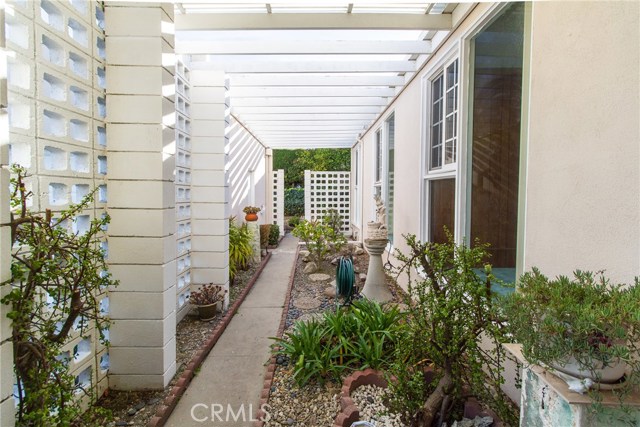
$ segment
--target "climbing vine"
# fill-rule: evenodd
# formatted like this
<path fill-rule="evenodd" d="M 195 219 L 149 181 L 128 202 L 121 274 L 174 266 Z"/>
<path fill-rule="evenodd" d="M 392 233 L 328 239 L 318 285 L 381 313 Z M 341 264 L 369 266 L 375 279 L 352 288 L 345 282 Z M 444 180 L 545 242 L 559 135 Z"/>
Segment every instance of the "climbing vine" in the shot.
<path fill-rule="evenodd" d="M 87 339 L 89 332 L 96 335 L 107 345 L 105 332 L 110 322 L 101 308 L 100 301 L 107 289 L 117 285 L 108 272 L 101 244 L 101 236 L 109 221 L 108 215 L 93 219 L 83 230 L 79 230 L 78 217 L 83 211 L 92 207 L 95 190 L 87 195 L 78 203 L 55 215 L 48 209 L 42 214 L 32 212 L 27 205 L 34 194 L 25 187 L 26 170 L 14 165 L 12 172 L 11 208 L 12 276 L 11 281 L 1 284 L 12 288 L 0 302 L 10 307 L 7 317 L 11 318 L 11 331 L 16 379 L 15 394 L 18 400 L 16 417 L 18 425 L 33 426 L 69 425 L 80 413 L 80 398 L 85 395 L 95 398 L 91 388 L 80 383 L 68 372 L 68 365 L 78 355 L 62 353 L 63 346 L 78 335 Z"/>

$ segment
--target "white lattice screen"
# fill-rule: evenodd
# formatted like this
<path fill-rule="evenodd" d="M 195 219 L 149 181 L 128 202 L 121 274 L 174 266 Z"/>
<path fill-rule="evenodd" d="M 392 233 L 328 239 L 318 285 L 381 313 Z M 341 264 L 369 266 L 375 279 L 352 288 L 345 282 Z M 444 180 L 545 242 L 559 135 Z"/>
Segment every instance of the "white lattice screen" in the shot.
<path fill-rule="evenodd" d="M 272 210 L 272 217 L 273 223 L 279 226 L 281 237 L 284 233 L 284 170 L 280 169 L 273 172 L 272 181 L 272 199 L 273 203 Z"/>
<path fill-rule="evenodd" d="M 346 171 L 337 171 L 333 172 L 321 171 L 307 171 L 305 173 L 305 219 L 310 220 L 321 219 L 328 209 L 335 209 L 341 216 L 343 221 L 342 226 L 342 231 L 346 234 L 351 232 L 349 224 L 350 212 L 350 172 Z"/>

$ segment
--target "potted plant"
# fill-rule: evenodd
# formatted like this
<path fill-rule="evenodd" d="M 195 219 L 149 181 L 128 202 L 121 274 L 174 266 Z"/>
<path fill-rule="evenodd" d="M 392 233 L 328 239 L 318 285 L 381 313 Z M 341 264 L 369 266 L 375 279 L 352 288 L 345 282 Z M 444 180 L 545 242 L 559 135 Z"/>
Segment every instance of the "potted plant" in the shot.
<path fill-rule="evenodd" d="M 258 220 L 258 216 L 257 213 L 261 211 L 261 208 L 252 206 L 247 206 L 243 208 L 243 212 L 247 215 L 245 215 L 245 220 L 249 222 L 256 221 Z"/>
<path fill-rule="evenodd" d="M 600 384 L 618 384 L 621 390 L 630 390 L 638 385 L 640 376 L 640 283 L 637 277 L 633 285 L 613 284 L 601 273 L 576 271 L 572 278 L 561 276 L 551 280 L 534 268 L 531 272 L 524 274 L 519 282 L 518 291 L 503 298 L 502 306 L 509 323 L 508 329 L 516 342 L 522 345 L 523 356 L 531 363 L 545 365 L 581 380 L 588 379 Z"/>
<path fill-rule="evenodd" d="M 192 292 L 189 299 L 191 304 L 195 305 L 197 307 L 200 319 L 201 320 L 205 321 L 213 319 L 219 310 L 219 305 L 224 299 L 226 292 L 221 285 L 207 284 L 201 286 L 199 290 Z"/>

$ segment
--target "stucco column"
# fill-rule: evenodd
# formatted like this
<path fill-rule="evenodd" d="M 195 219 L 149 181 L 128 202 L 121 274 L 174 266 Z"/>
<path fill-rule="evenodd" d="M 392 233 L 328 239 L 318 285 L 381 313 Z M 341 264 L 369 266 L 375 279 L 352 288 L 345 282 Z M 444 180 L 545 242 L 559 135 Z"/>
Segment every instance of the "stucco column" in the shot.
<path fill-rule="evenodd" d="M 225 131 L 229 126 L 229 110 L 228 85 L 222 72 L 197 69 L 191 71 L 192 133 L 192 174 L 191 193 L 192 223 L 191 234 L 192 282 L 194 286 L 209 283 L 219 284 L 228 289 L 229 281 L 228 258 L 229 230 L 228 224 L 229 208 L 229 195 L 228 180 L 225 167 L 227 161 L 229 141 Z M 225 306 L 229 303 L 226 297 Z"/>
<path fill-rule="evenodd" d="M 171 4 L 128 4 L 109 3 L 106 8 L 107 93 L 108 149 L 109 156 L 108 211 L 112 218 L 109 228 L 109 263 L 111 272 L 121 285 L 111 293 L 111 365 L 110 386 L 117 389 L 163 388 L 175 374 L 176 279 L 175 197 L 174 193 L 175 151 L 174 65 L 173 8 Z"/>

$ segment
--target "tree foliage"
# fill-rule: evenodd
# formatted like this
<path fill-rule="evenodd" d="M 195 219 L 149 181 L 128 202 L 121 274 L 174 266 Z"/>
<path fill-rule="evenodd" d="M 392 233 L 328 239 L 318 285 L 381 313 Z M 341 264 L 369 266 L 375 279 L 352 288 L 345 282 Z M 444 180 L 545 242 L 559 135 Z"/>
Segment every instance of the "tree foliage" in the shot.
<path fill-rule="evenodd" d="M 273 151 L 273 170 L 284 169 L 285 173 L 285 187 L 288 188 L 298 186 L 304 186 L 304 170 L 327 171 L 346 171 L 350 170 L 351 161 L 350 156 L 350 149 L 340 149 L 320 148 L 318 149 L 297 149 L 293 150 L 283 149 L 277 149 Z"/>
<path fill-rule="evenodd" d="M 442 244 L 418 241 L 414 235 L 405 236 L 410 252 L 405 255 L 397 251 L 397 257 L 403 264 L 403 270 L 410 274 L 407 304 L 407 333 L 398 346 L 398 359 L 392 372 L 399 380 L 394 385 L 396 395 L 407 401 L 399 403 L 404 409 L 411 408 L 414 412 L 413 425 L 424 427 L 438 426 L 452 421 L 452 414 L 463 402 L 466 396 L 476 396 L 495 410 L 508 425 L 515 421 L 499 389 L 503 381 L 501 364 L 505 356 L 501 343 L 505 339 L 499 309 L 491 292 L 491 266 L 485 263 L 488 255 L 487 246 L 476 242 L 473 248 L 455 244 L 449 232 L 449 241 Z M 432 367 L 435 378 L 431 383 L 426 384 L 427 367 Z M 411 277 L 411 272 L 421 271 L 418 277 Z M 486 275 L 484 279 L 477 273 L 483 269 Z"/>
<path fill-rule="evenodd" d="M 62 353 L 63 346 L 75 338 L 75 330 L 84 338 L 88 338 L 90 328 L 106 344 L 105 331 L 109 323 L 100 303 L 108 288 L 117 285 L 108 272 L 101 246 L 101 236 L 109 221 L 108 215 L 93 219 L 86 230 L 74 232 L 69 227 L 84 210 L 92 206 L 95 190 L 83 198 L 79 204 L 72 205 L 54 217 L 49 209 L 42 215 L 31 212 L 27 205 L 32 193 L 26 190 L 24 181 L 26 173 L 24 169 L 16 166 L 13 170 L 11 204 L 12 210 L 11 229 L 12 253 L 11 280 L 1 285 L 12 287 L 1 303 L 9 306 L 15 371 L 17 382 L 17 421 L 19 425 L 38 426 L 69 425 L 80 413 L 79 397 L 85 394 L 95 399 L 94 391 L 83 388 L 68 371 L 68 364 L 75 355 Z"/>

